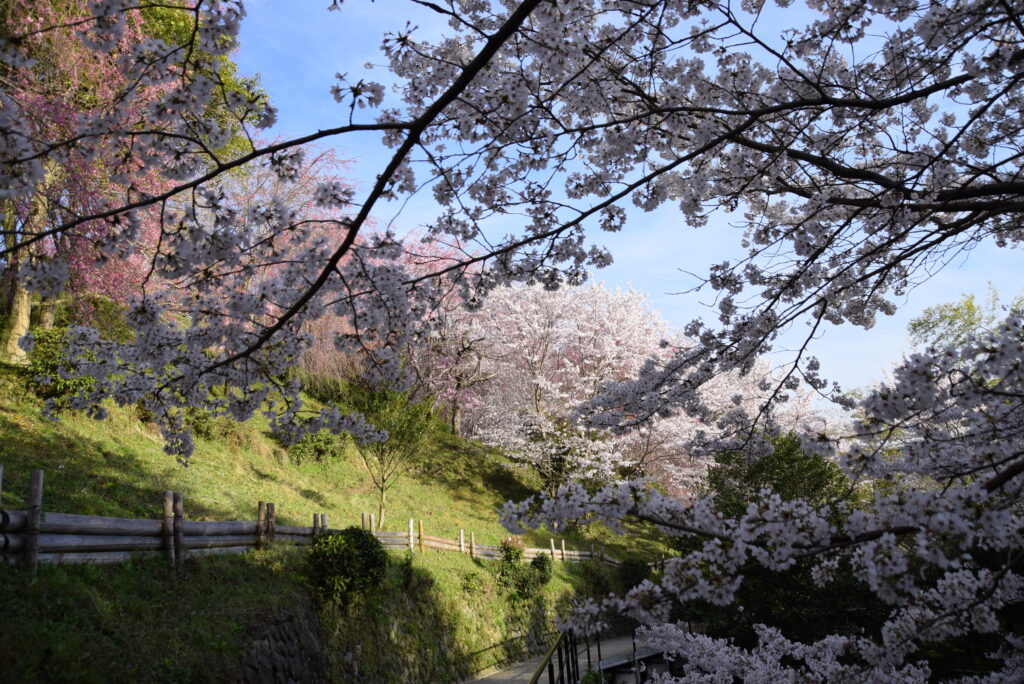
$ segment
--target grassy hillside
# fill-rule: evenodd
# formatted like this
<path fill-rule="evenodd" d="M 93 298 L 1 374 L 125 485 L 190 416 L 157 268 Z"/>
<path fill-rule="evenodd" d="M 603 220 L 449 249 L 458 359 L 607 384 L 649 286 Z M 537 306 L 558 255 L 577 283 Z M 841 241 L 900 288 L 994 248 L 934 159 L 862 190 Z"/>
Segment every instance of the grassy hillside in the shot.
<path fill-rule="evenodd" d="M 301 577 L 303 551 L 284 548 L 242 556 L 198 559 L 177 575 L 159 559 L 106 567 L 42 567 L 38 580 L 31 584 L 16 566 L 0 566 L 0 640 L 9 656 L 0 659 L 1 681 L 185 681 L 233 678 L 245 643 L 267 618 L 312 603 Z M 133 410 L 112 408 L 110 418 L 100 423 L 71 412 L 55 422 L 41 418 L 42 402 L 26 390 L 23 376 L 10 368 L 0 371 L 0 464 L 4 465 L 3 507 L 22 508 L 31 469 L 46 471 L 43 510 L 134 517 L 158 517 L 165 488 L 183 492 L 190 519 L 252 519 L 259 499 L 276 503 L 280 523 L 309 525 L 312 512 L 326 512 L 334 528 L 358 523 L 361 511 L 375 512 L 376 493 L 353 446 L 348 445 L 344 456 L 325 463 L 295 463 L 271 437 L 262 418 L 239 424 L 224 420 L 210 422 L 187 469 L 163 452 L 158 430 Z M 554 580 L 531 600 L 512 600 L 496 581 L 493 563 L 451 554 L 428 553 L 406 562 L 396 553 L 384 590 L 347 608 L 323 607 L 319 612 L 337 681 L 456 680 L 471 672 L 517 656 L 518 642 L 502 643 L 548 620 L 577 591 L 604 591 L 615 585 L 612 573 L 590 566 L 556 563 Z M 443 434 L 430 445 L 422 466 L 389 492 L 387 529 L 405 529 L 409 517 L 424 520 L 425 533 L 455 538 L 460 528 L 475 532 L 478 542 L 492 545 L 508 535 L 497 520 L 497 510 L 505 500 L 522 498 L 532 491 L 529 477 L 486 448 Z M 567 545 L 579 549 L 606 542 L 610 554 L 655 556 L 664 550 L 659 544 L 612 536 L 607 530 L 585 528 L 566 537 Z M 541 530 L 525 537 L 527 545 L 547 547 L 550 536 Z"/>
<path fill-rule="evenodd" d="M 313 513 L 327 513 L 332 528 L 359 524 L 361 512 L 376 512 L 377 493 L 353 445 L 349 444 L 344 457 L 323 463 L 294 463 L 269 434 L 265 420 L 259 416 L 244 424 L 218 418 L 207 427 L 209 438 L 197 438 L 197 448 L 187 468 L 163 452 L 161 438 L 156 426 L 141 419 L 134 410 L 112 407 L 109 419 L 97 422 L 79 413 L 64 412 L 57 422 L 42 419 L 42 402 L 26 390 L 21 375 L 8 369 L 0 372 L 0 464 L 4 465 L 3 505 L 9 509 L 23 506 L 30 470 L 38 468 L 45 470 L 44 511 L 155 518 L 161 511 L 163 490 L 182 491 L 189 519 L 253 519 L 258 500 L 275 502 L 280 523 L 309 525 Z M 497 511 L 506 500 L 520 500 L 532 492 L 529 476 L 487 448 L 443 433 L 430 446 L 421 466 L 390 489 L 384 529 L 405 530 L 409 518 L 423 519 L 425 534 L 456 538 L 460 529 L 475 532 L 479 544 L 494 544 L 508 535 L 498 521 Z M 604 530 L 586 529 L 565 536 L 568 546 L 587 550 L 592 543 L 605 543 L 611 555 L 645 554 L 655 556 L 664 550 L 659 544 L 617 537 Z M 542 531 L 529 533 L 524 539 L 527 545 L 547 547 L 551 536 Z"/>

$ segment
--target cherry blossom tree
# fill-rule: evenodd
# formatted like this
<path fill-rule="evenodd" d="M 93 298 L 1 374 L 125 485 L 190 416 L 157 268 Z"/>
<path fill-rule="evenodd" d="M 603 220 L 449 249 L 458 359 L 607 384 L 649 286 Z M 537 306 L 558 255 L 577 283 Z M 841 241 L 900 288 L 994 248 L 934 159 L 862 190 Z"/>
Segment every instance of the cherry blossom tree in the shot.
<path fill-rule="evenodd" d="M 500 288 L 490 293 L 478 310 L 460 313 L 463 340 L 472 340 L 475 357 L 466 370 L 483 378 L 464 402 L 467 433 L 504 450 L 509 456 L 536 471 L 552 494 L 561 485 L 581 477 L 597 483 L 625 475 L 654 477 L 678 493 L 687 492 L 708 466 L 705 458 L 689 456 L 688 446 L 719 419 L 742 406 L 753 410 L 772 385 L 772 368 L 761 360 L 749 374 L 725 373 L 701 388 L 707 411 L 695 416 L 684 413 L 654 418 L 635 430 L 616 434 L 608 430 L 578 425 L 572 420 L 573 409 L 594 396 L 609 383 L 633 378 L 649 362 L 659 363 L 692 343 L 676 333 L 650 308 L 643 293 L 633 290 L 609 289 L 598 283 L 549 291 L 538 285 Z M 806 392 L 777 415 L 774 428 L 787 429 L 812 416 Z"/>
<path fill-rule="evenodd" d="M 119 291 L 139 266 L 139 259 L 129 257 L 119 269 L 104 269 L 91 246 L 94 241 L 103 239 L 104 225 L 92 224 L 75 237 L 58 235 L 25 247 L 21 243 L 38 228 L 59 221 L 70 212 L 90 213 L 100 208 L 111 184 L 104 168 L 107 161 L 101 153 L 94 159 L 70 159 L 63 163 L 52 160 L 44 165 L 44 178 L 31 195 L 5 199 L 2 206 L 5 249 L 3 274 L 5 323 L 2 344 L 4 361 L 19 363 L 25 358 L 17 342 L 28 329 L 31 298 L 16 276 L 20 266 L 27 261 L 58 258 L 67 265 L 69 276 L 68 290 L 101 285 L 106 292 Z M 117 94 L 120 77 L 115 55 L 101 56 L 83 46 L 70 29 L 32 34 L 32 30 L 45 23 L 60 23 L 75 15 L 64 4 L 12 2 L 2 8 L 7 32 L 27 31 L 30 35 L 24 47 L 35 63 L 31 67 L 8 72 L 6 86 L 22 105 L 24 122 L 35 136 L 57 138 L 73 133 L 77 116 Z M 118 48 L 140 37 L 137 20 Z M 44 323 L 51 318 L 53 298 L 45 298 Z"/>
<path fill-rule="evenodd" d="M 512 458 L 535 469 L 551 493 L 562 483 L 583 477 L 605 481 L 621 469 L 640 466 L 641 454 L 623 453 L 624 440 L 608 440 L 606 435 L 571 423 L 571 409 L 592 396 L 605 382 L 632 377 L 666 337 L 667 327 L 645 303 L 641 292 L 608 290 L 600 284 L 547 291 L 540 286 L 499 288 L 490 294 L 476 314 L 473 328 L 483 349 L 481 371 L 492 378 L 478 388 L 476 405 L 468 411 L 466 419 L 473 435 L 504 450 Z"/>
<path fill-rule="evenodd" d="M 263 282 L 277 273 L 288 259 L 288 251 L 305 249 L 309 244 L 281 238 L 267 221 L 263 211 L 268 202 L 276 202 L 288 207 L 293 213 L 291 218 L 295 225 L 310 226 L 313 230 L 307 232 L 311 239 L 340 241 L 344 238 L 349 206 L 324 206 L 313 199 L 318 187 L 329 183 L 343 193 L 355 193 L 346 177 L 347 161 L 340 159 L 334 150 L 306 146 L 296 151 L 302 157 L 291 176 L 285 179 L 266 166 L 246 166 L 218 179 L 217 189 L 224 194 L 223 202 L 238 211 L 238 229 L 257 240 L 273 241 L 278 260 L 267 263 L 264 268 L 253 267 L 248 273 L 249 278 L 240 285 L 247 292 L 258 292 Z M 299 368 L 306 373 L 352 379 L 358 376 L 361 362 L 358 356 L 339 351 L 332 342 L 336 336 L 352 332 L 348 319 L 327 312 L 319 318 L 305 322 L 302 330 L 310 337 L 309 346 L 301 357 Z M 191 285 L 188 280 L 177 284 L 177 289 L 187 293 Z M 256 144 L 267 144 L 258 136 L 252 136 Z"/>
<path fill-rule="evenodd" d="M 297 384 L 285 378 L 310 343 L 302 325 L 328 311 L 350 318 L 353 330 L 335 340 L 341 349 L 367 349 L 373 381 L 400 387 L 407 381 L 401 348 L 430 334 L 439 301 L 454 290 L 471 306 L 509 283 L 576 284 L 612 258 L 587 231 L 629 229 L 624 203 L 646 211 L 672 202 L 686 223 L 702 227 L 712 211 L 731 212 L 744 231 L 745 258 L 710 267 L 705 285 L 717 294 L 718 321 L 692 323 L 683 332 L 694 344 L 641 366 L 635 378 L 608 382 L 574 413 L 583 428 L 627 433 L 658 417 L 709 414 L 702 388 L 727 372 L 748 376 L 785 330 L 807 322 L 807 335 L 764 400 L 721 416 L 690 446 L 690 455 L 742 449 L 751 459 L 767 452 L 773 408 L 804 384 L 848 406 L 855 402 L 821 377 L 810 347 L 823 324 L 870 326 L 930 272 L 986 240 L 1011 248 L 1021 242 L 1024 25 L 1012 0 L 810 2 L 797 13 L 789 3 L 652 0 L 409 0 L 409 10 L 441 14 L 450 24 L 444 37 L 428 42 L 407 26 L 385 37 L 382 48 L 397 85 L 397 103 L 370 77 L 341 77 L 330 86 L 348 120 L 337 126 L 242 152 L 220 152 L 229 127 L 205 113 L 212 98 L 222 98 L 227 120 L 271 125 L 274 111 L 259 97 L 223 90 L 208 60 L 229 54 L 245 11 L 239 0 L 195 0 L 179 9 L 192 28 L 182 40 L 139 39 L 118 58 L 120 94 L 60 130 L 42 135 L 30 125 L 29 103 L 5 82 L 0 97 L 0 200 L 26 203 L 47 184 L 47 169 L 109 155 L 113 180 L 120 188 L 105 205 L 19 228 L 17 248 L 3 247 L 5 260 L 58 236 L 83 237 L 99 222 L 106 230 L 100 252 L 116 258 L 133 244 L 145 212 L 157 211 L 161 234 L 148 264 L 160 279 L 192 285 L 188 325 L 166 315 L 167 299 L 149 290 L 131 303 L 126 318 L 137 334 L 129 345 L 107 342 L 85 327 L 71 332 L 68 351 L 80 372 L 95 380 L 74 404 L 102 417 L 102 400 L 153 402 L 171 452 L 187 458 L 192 446 L 180 413 L 193 404 L 243 419 L 268 406 L 276 428 L 292 436 L 326 427 L 381 439 L 360 417 L 329 408 L 294 428 L 302 409 Z M 808 432 L 803 445 L 839 459 L 851 481 L 877 484 L 868 506 L 785 500 L 766 492 L 739 517 L 718 516 L 708 501 L 681 503 L 638 482 L 617 483 L 592 494 L 577 483 L 506 510 L 510 526 L 590 517 L 614 525 L 627 516 L 652 521 L 667 533 L 701 539 L 700 549 L 666 562 L 660 584 L 645 583 L 602 607 L 629 613 L 646 625 L 644 639 L 684 658 L 690 679 L 927 680 L 927 650 L 969 635 L 989 635 L 988 669 L 976 682 L 1024 679 L 1023 633 L 1011 610 L 1022 598 L 1022 320 L 1013 316 L 962 349 L 934 349 L 909 357 L 890 382 L 858 402 L 864 417 L 849 440 Z M 751 648 L 687 631 L 670 610 L 696 600 L 731 603 L 750 565 L 782 570 L 810 558 L 822 586 L 841 562 L 891 609 L 881 630 L 797 643 L 769 624 L 758 627 L 760 642 Z M 247 165 L 265 164 L 284 180 L 294 175 L 305 143 L 376 132 L 390 152 L 371 186 L 357 195 L 332 182 L 318 185 L 313 199 L 325 207 L 351 207 L 342 240 L 321 239 L 285 202 L 270 200 L 253 209 L 278 239 L 258 239 L 239 228 L 239 211 L 216 187 L 218 178 Z M 383 201 L 406 196 L 428 187 L 440 208 L 427 233 L 462 250 L 424 275 L 402 265 L 403 243 L 391 234 L 356 240 Z M 86 47 L 107 55 L 125 39 L 134 1 L 96 0 L 73 24 Z M 67 262 L 50 258 L 21 264 L 20 281 L 42 295 L 57 294 L 67 281 Z M 7 37 L 1 54 L 7 74 L 30 69 L 30 41 L 59 27 L 42 26 Z M 135 173 L 157 173 L 170 187 L 146 192 L 129 181 Z M 602 606 L 583 606 L 574 624 L 586 628 Z M 242 286 L 269 265 L 279 267 L 253 291 Z"/>
<path fill-rule="evenodd" d="M 414 393 L 430 395 L 446 415 L 449 427 L 454 434 L 464 435 L 463 418 L 466 411 L 481 407 L 480 386 L 495 378 L 495 374 L 484 366 L 488 340 L 477 320 L 477 312 L 467 311 L 460 301 L 443 301 L 439 313 L 440 323 L 419 343 L 409 349 L 409 362 L 415 374 Z"/>
<path fill-rule="evenodd" d="M 96 295 L 122 305 L 141 291 L 144 283 L 154 275 L 149 262 L 160 235 L 160 220 L 154 207 L 141 212 L 133 246 L 112 255 L 97 246 L 110 238 L 109 227 L 100 221 L 85 222 L 76 233 L 57 231 L 23 246 L 20 241 L 36 232 L 78 215 L 93 214 L 121 201 L 119 194 L 124 186 L 141 193 L 157 193 L 173 186 L 172 182 L 154 169 L 124 171 L 116 181 L 110 169 L 118 167 L 116 150 L 99 147 L 85 155 L 45 163 L 45 178 L 32 195 L 4 202 L 5 248 L 3 281 L 7 291 L 7 323 L 2 344 L 5 360 L 20 362 L 25 357 L 17 342 L 28 329 L 30 297 L 15 275 L 23 262 L 56 259 L 67 266 L 67 279 L 63 294 Z M 177 15 L 157 6 L 127 13 L 123 37 L 105 54 L 88 47 L 76 36 L 75 23 L 87 6 L 83 0 L 31 2 L 14 0 L 5 4 L 2 11 L 6 34 L 23 34 L 23 50 L 32 63 L 6 73 L 6 87 L 22 106 L 23 122 L 38 139 L 57 139 L 74 134 L 77 119 L 102 111 L 130 85 L 120 63 L 141 40 L 175 33 Z M 255 86 L 237 77 L 231 60 L 223 59 L 214 66 L 224 78 L 224 87 L 237 91 Z M 139 87 L 132 111 L 138 117 L 163 92 L 162 86 Z M 39 307 L 39 326 L 45 328 L 53 326 L 56 298 L 43 297 Z M 79 319 L 89 320 L 94 297 L 74 297 L 69 303 Z M 236 127 L 225 145 L 240 146 L 243 139 Z M 223 110 L 214 103 L 204 113 L 217 117 Z"/>

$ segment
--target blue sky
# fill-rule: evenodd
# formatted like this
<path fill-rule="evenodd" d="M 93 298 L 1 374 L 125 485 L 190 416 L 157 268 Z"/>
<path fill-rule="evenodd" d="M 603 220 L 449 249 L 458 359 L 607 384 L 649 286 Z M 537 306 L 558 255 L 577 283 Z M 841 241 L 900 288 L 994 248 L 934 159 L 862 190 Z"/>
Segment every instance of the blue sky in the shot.
<path fill-rule="evenodd" d="M 327 12 L 328 0 L 249 0 L 241 37 L 242 47 L 235 57 L 243 73 L 260 72 L 263 84 L 279 111 L 279 121 L 270 134 L 289 138 L 345 122 L 348 110 L 336 104 L 328 92 L 336 73 L 347 73 L 353 82 L 363 77 L 389 84 L 388 72 L 381 67 L 364 74 L 364 63 L 384 63 L 378 47 L 385 31 L 400 31 L 408 21 L 420 27 L 419 35 L 436 35 L 447 28 L 433 14 L 394 0 L 347 0 L 339 12 Z M 729 216 L 715 216 L 707 227 L 698 230 L 686 227 L 672 206 L 650 213 L 632 212 L 622 233 L 593 236 L 609 248 L 616 262 L 593 276 L 611 286 L 631 286 L 647 293 L 653 306 L 671 324 L 679 328 L 695 317 L 714 318 L 710 292 L 683 294 L 698 282 L 690 273 L 704 274 L 713 262 L 740 256 L 740 231 L 729 226 Z M 885 373 L 908 349 L 906 332 L 908 321 L 930 305 L 956 300 L 963 292 L 984 296 L 990 281 L 1006 300 L 1024 289 L 1020 251 L 982 245 L 937 273 L 902 300 L 896 316 L 880 318 L 873 329 L 867 331 L 849 326 L 828 329 L 812 348 L 821 361 L 824 374 L 851 390 L 881 381 Z M 348 137 L 336 148 L 341 156 L 352 160 L 351 178 L 364 188 L 373 180 L 388 152 L 375 133 L 356 138 Z M 434 205 L 428 191 L 403 206 L 385 205 L 375 218 L 383 223 L 392 222 L 401 233 L 434 217 Z M 798 344 L 802 330 L 793 330 L 782 343 Z"/>

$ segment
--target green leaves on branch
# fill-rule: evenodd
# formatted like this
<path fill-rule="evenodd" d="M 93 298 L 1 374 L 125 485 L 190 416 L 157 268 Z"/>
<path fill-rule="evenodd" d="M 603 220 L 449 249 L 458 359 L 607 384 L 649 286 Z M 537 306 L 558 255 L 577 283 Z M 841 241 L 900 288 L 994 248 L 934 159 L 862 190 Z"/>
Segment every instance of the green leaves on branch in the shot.
<path fill-rule="evenodd" d="M 716 509 L 728 516 L 741 516 L 746 510 L 748 503 L 757 500 L 762 489 L 769 488 L 784 500 L 802 499 L 816 505 L 845 497 L 850 489 L 849 481 L 838 465 L 819 456 L 804 453 L 795 433 L 775 438 L 773 452 L 760 458 L 751 458 L 742 452 L 730 452 L 719 455 L 715 464 L 709 469 L 706 486 L 707 494 L 714 496 Z"/>
<path fill-rule="evenodd" d="M 990 283 L 985 301 L 980 303 L 974 294 L 963 294 L 959 301 L 927 307 L 920 315 L 912 319 L 908 325 L 908 333 L 914 345 L 943 347 L 947 346 L 960 347 L 979 334 L 992 331 L 1008 314 L 1024 310 L 1024 295 L 1019 295 L 1007 305 L 1000 305 L 1000 296 Z"/>

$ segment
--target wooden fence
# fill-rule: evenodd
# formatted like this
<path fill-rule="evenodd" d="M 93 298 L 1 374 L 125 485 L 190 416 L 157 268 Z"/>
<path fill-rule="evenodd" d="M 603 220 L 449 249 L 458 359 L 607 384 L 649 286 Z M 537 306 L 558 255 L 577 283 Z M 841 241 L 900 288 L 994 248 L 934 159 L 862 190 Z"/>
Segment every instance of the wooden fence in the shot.
<path fill-rule="evenodd" d="M 423 552 L 427 549 L 468 554 L 472 557 L 495 559 L 500 558 L 500 545 L 483 545 L 476 542 L 475 533 L 470 532 L 468 538 L 464 530 L 460 530 L 458 539 L 451 539 L 424 534 L 423 520 L 418 521 L 418 527 L 414 519 L 408 520 L 408 530 L 399 532 L 391 532 L 375 530 L 373 515 L 363 514 L 362 519 L 363 529 L 370 529 L 387 549 L 404 549 Z M 580 562 L 584 560 L 595 559 L 608 564 L 617 566 L 621 562 L 606 555 L 603 548 L 599 551 L 595 545 L 588 551 L 567 549 L 564 538 L 557 544 L 552 537 L 549 548 L 523 548 L 523 559 L 530 560 L 541 554 L 548 554 L 555 560 Z"/>
<path fill-rule="evenodd" d="M 0 510 L 0 552 L 9 559 L 20 554 L 34 574 L 39 563 L 106 563 L 121 562 L 137 556 L 164 556 L 172 566 L 178 566 L 189 556 L 240 553 L 272 543 L 307 545 L 320 535 L 340 531 L 329 527 L 326 513 L 314 513 L 310 527 L 277 524 L 275 503 L 258 502 L 255 519 L 246 521 L 190 521 L 186 519 L 183 494 L 167 491 L 163 495 L 162 517 L 154 519 L 139 519 L 42 512 L 44 471 L 34 470 L 31 475 L 26 510 Z M 460 531 L 458 540 L 425 535 L 423 522 L 410 519 L 406 532 L 377 531 L 373 515 L 363 514 L 362 528 L 371 530 L 387 549 L 429 550 L 468 553 L 471 557 L 500 558 L 500 546 L 477 544 L 474 532 Z M 615 566 L 619 562 L 593 547 L 588 551 L 567 549 L 563 539 L 558 545 L 552 538 L 548 549 L 524 548 L 524 558 L 531 559 L 542 553 L 550 553 L 553 559 L 572 561 L 595 559 Z M 0 494 L 2 490 L 3 469 L 0 465 Z"/>

